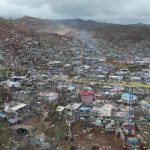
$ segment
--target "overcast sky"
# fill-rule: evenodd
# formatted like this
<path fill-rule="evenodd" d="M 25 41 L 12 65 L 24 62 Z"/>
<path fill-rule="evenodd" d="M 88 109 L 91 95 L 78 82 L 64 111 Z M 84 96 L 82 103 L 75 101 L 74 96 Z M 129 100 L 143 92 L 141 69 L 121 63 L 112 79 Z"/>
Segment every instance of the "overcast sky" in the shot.
<path fill-rule="evenodd" d="M 10 18 L 8 17 L 16 18 L 21 17 L 26 15 L 29 16 L 38 17 L 46 19 L 67 19 L 74 18 L 91 19 L 96 20 L 102 22 L 106 22 L 121 23 L 125 24 L 132 23 L 149 23 L 150 25 L 150 0 L 0 0 L 0 16 Z"/>

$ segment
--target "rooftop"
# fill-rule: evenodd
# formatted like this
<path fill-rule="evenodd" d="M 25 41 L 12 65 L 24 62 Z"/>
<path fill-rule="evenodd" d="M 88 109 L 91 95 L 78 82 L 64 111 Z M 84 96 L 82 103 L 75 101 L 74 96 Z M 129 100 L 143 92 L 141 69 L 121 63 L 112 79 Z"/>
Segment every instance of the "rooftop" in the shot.
<path fill-rule="evenodd" d="M 75 110 L 79 108 L 82 104 L 83 103 L 71 103 L 69 104 L 65 107 L 66 109 Z"/>
<path fill-rule="evenodd" d="M 51 61 L 46 65 L 51 65 L 63 63 L 60 61 Z"/>
<path fill-rule="evenodd" d="M 41 92 L 40 91 L 39 96 L 51 96 L 58 95 L 58 93 L 54 92 Z"/>
<path fill-rule="evenodd" d="M 20 103 L 22 104 L 18 104 L 18 105 L 11 108 L 13 111 L 19 110 L 20 109 L 26 106 L 28 104 L 26 104 Z"/>
<path fill-rule="evenodd" d="M 138 97 L 130 93 L 123 93 L 121 96 L 122 99 L 128 101 L 135 101 L 137 98 Z"/>
<path fill-rule="evenodd" d="M 92 95 L 96 94 L 96 92 L 90 91 L 91 92 L 84 91 L 79 93 L 84 96 Z"/>
<path fill-rule="evenodd" d="M 102 116 L 111 116 L 111 113 L 113 112 L 111 112 L 114 107 L 113 105 L 109 104 L 104 104 L 102 107 L 94 106 L 92 110 L 92 112 L 96 112 Z"/>
<path fill-rule="evenodd" d="M 56 109 L 57 112 L 60 112 L 64 110 L 66 108 L 63 106 L 58 106 Z"/>

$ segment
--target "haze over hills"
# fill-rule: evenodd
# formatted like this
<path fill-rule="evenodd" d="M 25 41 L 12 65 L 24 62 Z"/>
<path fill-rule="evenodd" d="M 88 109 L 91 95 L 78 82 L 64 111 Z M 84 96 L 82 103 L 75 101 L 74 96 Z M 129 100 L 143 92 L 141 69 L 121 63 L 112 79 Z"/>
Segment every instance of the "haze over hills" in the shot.
<path fill-rule="evenodd" d="M 150 45 L 149 46 L 150 38 L 150 28 L 148 25 L 142 24 L 133 24 L 127 25 L 108 23 L 104 23 L 98 22 L 91 20 L 83 20 L 78 18 L 76 19 L 50 20 L 52 19 L 46 20 L 37 18 L 26 16 L 23 17 L 15 20 L 11 20 L 10 23 L 12 23 L 13 22 L 15 29 L 20 32 L 27 35 L 39 35 L 41 36 L 49 42 L 52 43 L 57 46 L 58 44 L 60 47 L 60 43 L 62 43 L 61 46 L 65 46 L 66 48 L 65 42 L 66 44 L 65 40 L 70 41 L 70 38 L 81 41 L 89 48 L 87 49 L 93 49 L 96 51 L 102 50 L 107 51 L 103 53 L 109 54 L 109 51 L 115 53 L 115 55 L 118 55 L 118 52 L 122 53 L 122 50 L 128 56 L 129 52 L 133 54 L 129 56 L 135 55 L 137 54 L 141 56 L 145 55 L 149 55 L 149 51 Z M 112 54 L 109 55 L 112 56 Z"/>
<path fill-rule="evenodd" d="M 83 30 L 91 34 L 93 38 L 99 39 L 103 39 L 109 42 L 114 43 L 118 45 L 120 42 L 129 41 L 134 42 L 134 43 L 143 41 L 147 40 L 150 41 L 150 26 L 147 24 L 140 24 L 142 23 L 136 24 L 124 25 L 102 22 L 104 23 L 94 21 L 92 20 L 83 20 L 78 18 L 76 19 L 67 19 L 59 20 L 43 19 L 26 16 L 23 17 L 15 20 L 6 20 L 3 18 L 0 19 L 0 25 L 4 27 L 5 28 L 15 28 L 15 30 L 20 31 L 24 33 L 31 34 L 40 34 L 47 35 L 56 34 L 62 36 L 62 35 L 69 36 L 73 34 L 73 36 L 75 32 Z"/>
<path fill-rule="evenodd" d="M 145 26 L 150 27 L 150 25 L 148 24 L 139 23 L 135 24 L 117 24 L 104 22 L 100 22 L 92 20 L 86 20 L 78 18 L 74 19 L 62 19 L 58 20 L 48 19 L 42 19 L 28 16 L 24 16 L 24 17 L 16 19 L 15 21 L 17 21 L 19 23 L 27 23 L 29 25 L 39 23 L 40 26 L 42 24 L 49 25 L 47 24 L 52 25 L 59 25 L 57 24 L 62 25 L 60 24 L 71 26 L 78 27 L 82 28 L 84 24 L 84 29 L 85 27 L 88 28 L 95 27 L 99 28 L 113 26 L 120 26 L 124 27 L 131 26 Z"/>
<path fill-rule="evenodd" d="M 142 23 L 136 24 L 124 25 L 109 23 L 104 23 L 98 22 L 91 20 L 83 20 L 78 18 L 76 19 L 53 20 L 47 20 L 36 18 L 25 16 L 14 21 L 17 23 L 18 27 L 23 27 L 28 28 L 41 33 L 50 33 L 65 34 L 71 30 L 73 29 L 82 30 L 86 30 L 95 34 L 93 35 L 99 38 L 103 38 L 109 41 L 122 40 L 130 40 L 137 41 L 146 40 L 150 40 L 150 26 L 146 24 L 140 24 Z"/>

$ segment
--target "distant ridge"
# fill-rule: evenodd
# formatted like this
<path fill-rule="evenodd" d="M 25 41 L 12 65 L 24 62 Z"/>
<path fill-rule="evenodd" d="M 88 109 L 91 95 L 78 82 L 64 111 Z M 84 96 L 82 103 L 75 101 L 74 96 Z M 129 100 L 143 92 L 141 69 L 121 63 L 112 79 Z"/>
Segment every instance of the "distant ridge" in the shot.
<path fill-rule="evenodd" d="M 69 28 L 73 29 L 82 30 L 86 30 L 93 33 L 93 35 L 97 38 L 101 38 L 110 41 L 117 41 L 117 42 L 125 40 L 131 40 L 137 42 L 143 40 L 150 40 L 150 25 L 146 24 L 139 23 L 137 24 L 132 24 L 126 25 L 109 23 L 93 21 L 94 20 L 84 20 L 79 18 L 73 19 L 62 19 L 58 20 L 48 19 L 42 19 L 28 16 L 24 16 L 24 17 L 13 20 L 16 24 L 17 24 L 18 28 L 25 28 L 40 32 L 49 33 L 55 33 L 62 32 L 69 27 Z M 63 28 L 62 26 L 63 24 Z"/>

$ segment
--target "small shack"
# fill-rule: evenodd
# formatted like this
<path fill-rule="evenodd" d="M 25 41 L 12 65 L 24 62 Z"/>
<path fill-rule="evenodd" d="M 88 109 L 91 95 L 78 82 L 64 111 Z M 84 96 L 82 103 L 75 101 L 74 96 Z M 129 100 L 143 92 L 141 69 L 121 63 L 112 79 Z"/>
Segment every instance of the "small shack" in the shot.
<path fill-rule="evenodd" d="M 78 110 L 76 109 L 80 109 L 78 108 L 83 104 L 81 103 L 72 103 L 68 104 L 65 108 L 65 114 L 69 116 L 71 116 Z"/>
<path fill-rule="evenodd" d="M 4 109 L 4 112 L 9 113 L 19 113 L 24 109 L 26 108 L 27 104 L 14 102 L 12 102 L 8 104 L 7 103 Z"/>
<path fill-rule="evenodd" d="M 58 106 L 56 109 L 57 112 L 61 115 L 63 115 L 63 112 L 65 108 L 64 106 Z"/>

